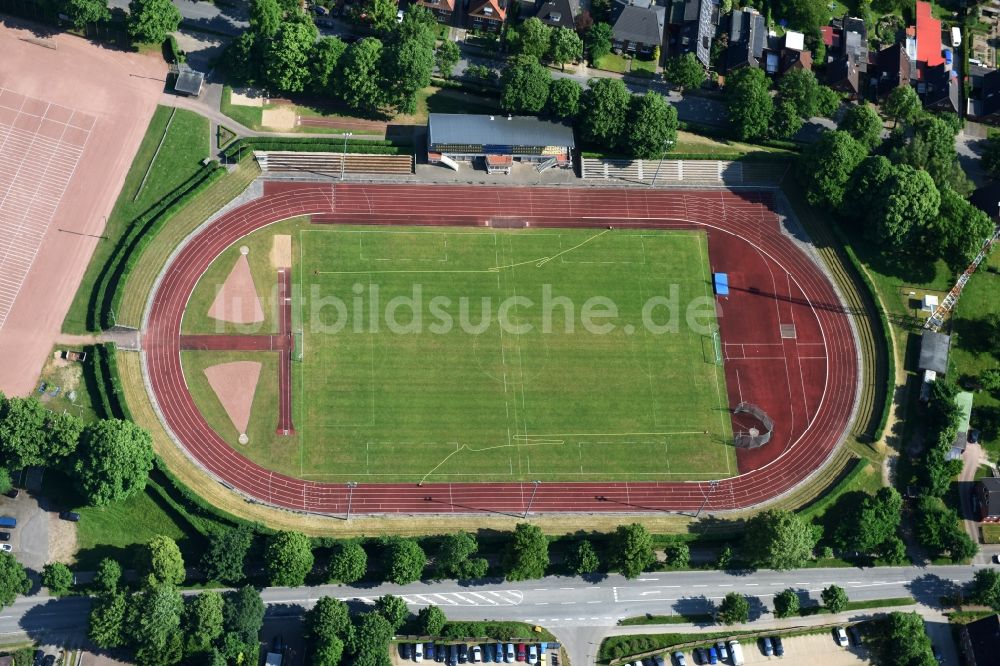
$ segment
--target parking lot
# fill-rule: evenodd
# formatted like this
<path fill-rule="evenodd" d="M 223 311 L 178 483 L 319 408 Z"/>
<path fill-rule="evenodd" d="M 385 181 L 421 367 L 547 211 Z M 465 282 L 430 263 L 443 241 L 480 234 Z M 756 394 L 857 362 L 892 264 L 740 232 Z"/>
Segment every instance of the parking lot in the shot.
<path fill-rule="evenodd" d="M 785 654 L 781 657 L 768 657 L 764 655 L 757 644 L 749 640 L 743 643 L 745 663 L 750 664 L 818 664 L 825 666 L 855 666 L 872 663 L 864 647 L 854 647 L 844 648 L 837 645 L 830 631 L 819 634 L 782 638 Z M 693 663 L 689 657 L 689 663 Z"/>
<path fill-rule="evenodd" d="M 17 528 L 1 528 L 0 531 L 10 533 L 10 539 L 4 542 L 12 547 L 12 554 L 25 566 L 35 571 L 40 571 L 48 559 L 49 524 L 50 520 L 49 514 L 40 508 L 36 499 L 25 491 L 21 491 L 16 499 L 0 496 L 0 515 L 14 517 L 17 521 Z"/>

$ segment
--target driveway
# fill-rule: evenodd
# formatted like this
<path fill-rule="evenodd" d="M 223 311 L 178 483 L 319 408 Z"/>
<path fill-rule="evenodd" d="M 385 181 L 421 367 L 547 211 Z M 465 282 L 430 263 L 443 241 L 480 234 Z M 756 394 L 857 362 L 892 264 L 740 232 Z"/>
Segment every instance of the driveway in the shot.
<path fill-rule="evenodd" d="M 16 558 L 27 568 L 39 572 L 48 561 L 48 548 L 50 515 L 40 507 L 37 498 L 25 491 L 21 491 L 16 499 L 5 497 L 0 498 L 0 514 L 17 519 L 17 528 L 2 531 L 10 533 L 9 543 Z"/>

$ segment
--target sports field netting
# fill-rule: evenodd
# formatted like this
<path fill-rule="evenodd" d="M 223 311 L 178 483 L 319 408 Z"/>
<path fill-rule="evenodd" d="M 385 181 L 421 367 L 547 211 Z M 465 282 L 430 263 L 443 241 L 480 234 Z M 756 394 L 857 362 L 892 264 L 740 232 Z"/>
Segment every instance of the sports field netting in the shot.
<path fill-rule="evenodd" d="M 418 481 L 655 479 L 670 480 L 716 478 L 736 473 L 723 369 L 716 361 L 714 306 L 704 233 L 609 230 L 523 230 L 312 227 L 298 231 L 296 276 L 302 299 L 294 315 L 306 355 L 294 366 L 296 439 L 286 442 L 300 449 L 296 466 L 284 454 L 276 470 L 318 480 Z M 678 331 L 656 335 L 643 325 L 643 309 L 650 298 L 675 296 Z M 613 326 L 611 333 L 587 332 L 580 318 L 586 302 L 593 297 L 605 297 L 617 307 L 617 315 L 592 321 Z M 392 332 L 385 318 L 398 296 L 413 299 L 415 286 L 422 300 L 418 322 L 408 304 L 395 303 L 395 321 L 411 332 Z M 700 324 L 695 331 L 687 324 L 688 305 L 699 297 Z M 667 323 L 668 305 L 652 311 L 657 325 Z M 566 332 L 566 301 L 571 302 L 573 331 Z M 506 302 L 506 327 L 499 325 L 500 306 Z M 445 332 L 443 312 L 454 324 Z"/>

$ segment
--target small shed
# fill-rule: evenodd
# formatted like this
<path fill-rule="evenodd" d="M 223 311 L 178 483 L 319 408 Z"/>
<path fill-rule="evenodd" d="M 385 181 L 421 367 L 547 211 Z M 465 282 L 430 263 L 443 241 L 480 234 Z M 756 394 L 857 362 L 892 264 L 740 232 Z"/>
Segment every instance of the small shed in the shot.
<path fill-rule="evenodd" d="M 202 90 L 204 82 L 204 74 L 196 71 L 184 64 L 179 64 L 177 75 L 174 85 L 175 92 L 187 96 L 198 97 Z"/>
<path fill-rule="evenodd" d="M 962 457 L 966 448 L 974 399 L 973 393 L 962 391 L 955 395 L 955 402 L 959 416 L 958 433 L 950 451 L 945 457 L 949 460 L 958 459 Z"/>
<path fill-rule="evenodd" d="M 921 307 L 922 311 L 933 313 L 938 308 L 939 302 L 938 296 L 931 294 L 925 294 L 922 300 Z"/>
<path fill-rule="evenodd" d="M 931 370 L 942 376 L 946 375 L 948 366 L 948 357 L 950 346 L 950 335 L 929 331 L 924 331 L 922 335 L 918 368 L 922 370 Z"/>
<path fill-rule="evenodd" d="M 976 482 L 975 490 L 975 494 L 979 520 L 983 522 L 1000 522 L 1000 479 L 992 477 L 985 477 Z"/>

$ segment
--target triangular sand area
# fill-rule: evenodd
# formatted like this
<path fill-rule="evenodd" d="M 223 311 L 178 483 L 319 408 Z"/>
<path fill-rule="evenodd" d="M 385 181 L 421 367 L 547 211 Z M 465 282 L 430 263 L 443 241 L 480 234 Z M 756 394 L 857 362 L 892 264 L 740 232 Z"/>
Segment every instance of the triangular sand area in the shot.
<path fill-rule="evenodd" d="M 237 361 L 210 366 L 204 369 L 204 373 L 215 393 L 239 434 L 246 434 L 254 396 L 262 366 L 261 362 L 245 361 Z"/>
<path fill-rule="evenodd" d="M 264 313 L 257 294 L 248 260 L 246 254 L 240 254 L 233 268 L 219 291 L 208 312 L 208 316 L 214 319 L 237 324 L 249 324 L 262 322 L 264 318 Z"/>

